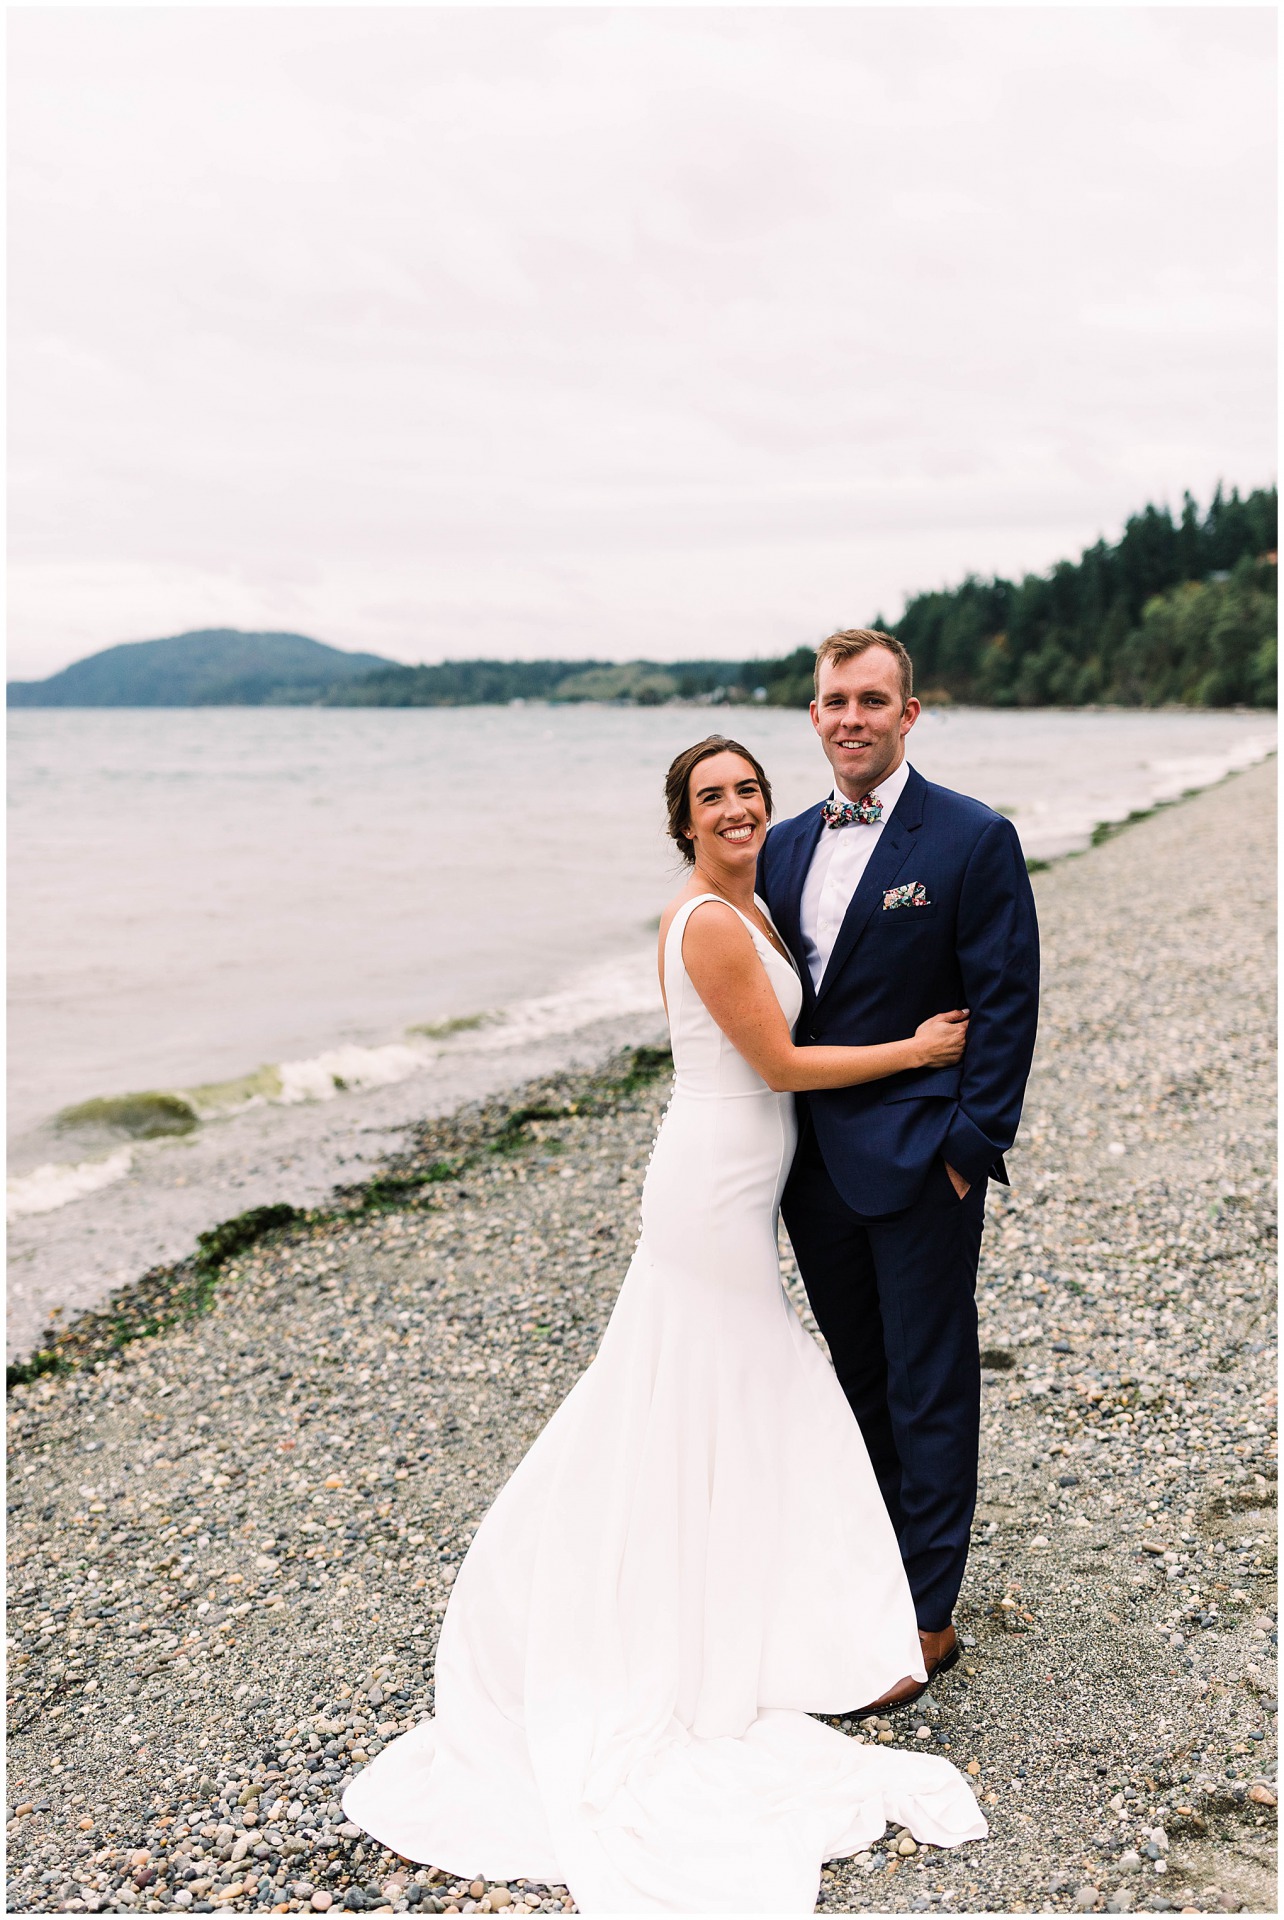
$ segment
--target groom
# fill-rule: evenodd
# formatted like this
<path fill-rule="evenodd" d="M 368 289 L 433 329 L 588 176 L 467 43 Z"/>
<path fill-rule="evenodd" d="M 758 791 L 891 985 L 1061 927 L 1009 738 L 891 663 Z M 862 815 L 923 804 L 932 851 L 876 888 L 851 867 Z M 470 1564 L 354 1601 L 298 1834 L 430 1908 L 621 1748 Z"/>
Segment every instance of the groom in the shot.
<path fill-rule="evenodd" d="M 919 714 L 909 654 L 892 635 L 864 629 L 835 633 L 818 649 L 811 718 L 835 777 L 831 799 L 770 830 L 761 859 L 757 887 L 798 963 L 805 995 L 796 1035 L 798 1044 L 871 1044 L 906 1037 L 925 1017 L 957 1007 L 970 1009 L 969 1037 L 962 1065 L 914 1071 L 856 1087 L 799 1095 L 799 1143 L 781 1207 L 809 1299 L 867 1446 L 897 1536 L 916 1608 L 927 1678 L 955 1664 L 959 1649 L 951 1618 L 966 1560 L 977 1485 L 980 1379 L 975 1288 L 988 1179 L 1007 1181 L 1002 1155 L 1014 1140 L 1036 1035 L 1039 936 L 1021 843 L 1009 822 L 981 803 L 925 781 L 905 760 L 905 741 Z M 870 1709 L 906 1705 L 924 1689 L 908 1677 Z"/>

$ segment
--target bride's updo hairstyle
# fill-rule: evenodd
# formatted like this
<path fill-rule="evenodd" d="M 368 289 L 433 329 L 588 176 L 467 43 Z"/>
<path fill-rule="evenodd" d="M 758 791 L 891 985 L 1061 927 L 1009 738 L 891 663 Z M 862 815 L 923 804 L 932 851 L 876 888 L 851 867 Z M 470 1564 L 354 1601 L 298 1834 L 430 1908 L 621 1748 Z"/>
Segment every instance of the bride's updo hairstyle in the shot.
<path fill-rule="evenodd" d="M 713 735 L 684 750 L 672 761 L 666 777 L 665 792 L 668 816 L 668 831 L 686 862 L 694 865 L 694 849 L 688 836 L 691 824 L 690 781 L 694 769 L 705 760 L 724 752 L 734 753 L 750 765 L 761 787 L 768 820 L 772 814 L 772 798 L 770 782 L 761 764 L 752 752 L 736 741 L 720 735 Z"/>

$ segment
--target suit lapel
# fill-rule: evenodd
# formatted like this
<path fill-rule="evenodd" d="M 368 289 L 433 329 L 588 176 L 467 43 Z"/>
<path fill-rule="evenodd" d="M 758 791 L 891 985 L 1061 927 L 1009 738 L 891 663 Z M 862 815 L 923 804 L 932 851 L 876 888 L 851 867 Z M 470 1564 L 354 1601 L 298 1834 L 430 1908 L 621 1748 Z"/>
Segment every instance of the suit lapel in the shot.
<path fill-rule="evenodd" d="M 915 836 L 922 823 L 927 783 L 910 767 L 907 782 L 849 904 L 816 995 L 817 1002 L 821 1001 L 853 952 L 885 890 L 892 884 L 914 850 Z"/>
<path fill-rule="evenodd" d="M 823 803 L 817 803 L 815 807 L 800 815 L 790 825 L 791 839 L 787 847 L 775 918 L 778 930 L 797 962 L 805 990 L 810 993 L 811 985 L 801 927 L 801 898 L 811 860 L 822 829 L 821 810 Z"/>

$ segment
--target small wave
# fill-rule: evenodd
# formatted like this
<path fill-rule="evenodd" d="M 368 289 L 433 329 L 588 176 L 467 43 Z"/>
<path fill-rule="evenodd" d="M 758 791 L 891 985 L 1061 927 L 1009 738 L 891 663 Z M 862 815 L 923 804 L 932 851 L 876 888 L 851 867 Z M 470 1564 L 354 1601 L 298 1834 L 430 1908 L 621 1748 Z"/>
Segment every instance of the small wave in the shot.
<path fill-rule="evenodd" d="M 500 1020 L 469 1036 L 469 1045 L 476 1051 L 491 1052 L 573 1032 L 601 1020 L 654 1011 L 659 1022 L 663 1020 L 654 946 L 650 946 L 586 970 L 564 988 L 552 994 L 532 998 L 506 1008 Z"/>
<path fill-rule="evenodd" d="M 24 1216 L 54 1211 L 84 1196 L 112 1184 L 129 1172 L 134 1157 L 130 1147 L 122 1147 L 104 1158 L 76 1163 L 46 1163 L 23 1175 L 11 1177 L 7 1188 L 7 1217 L 11 1220 Z"/>
<path fill-rule="evenodd" d="M 251 1106 L 279 1098 L 282 1088 L 280 1069 L 273 1065 L 268 1065 L 230 1080 L 204 1084 L 183 1090 L 182 1096 L 189 1104 L 199 1120 L 225 1117 Z"/>
<path fill-rule="evenodd" d="M 350 1044 L 262 1071 L 274 1075 L 280 1084 L 262 1089 L 264 1098 L 282 1104 L 333 1099 L 337 1094 L 394 1084 L 430 1068 L 445 1052 L 501 1052 L 572 1033 L 600 1020 L 653 1010 L 663 1018 L 653 951 L 648 948 L 584 971 L 563 989 L 494 1011 L 409 1028 L 407 1041 L 370 1047 Z"/>
<path fill-rule="evenodd" d="M 276 1069 L 280 1078 L 280 1092 L 273 1097 L 280 1105 L 331 1099 L 339 1093 L 389 1085 L 404 1080 L 431 1063 L 435 1052 L 429 1047 L 398 1043 L 369 1048 L 351 1044 L 332 1049 L 307 1059 L 284 1062 Z"/>

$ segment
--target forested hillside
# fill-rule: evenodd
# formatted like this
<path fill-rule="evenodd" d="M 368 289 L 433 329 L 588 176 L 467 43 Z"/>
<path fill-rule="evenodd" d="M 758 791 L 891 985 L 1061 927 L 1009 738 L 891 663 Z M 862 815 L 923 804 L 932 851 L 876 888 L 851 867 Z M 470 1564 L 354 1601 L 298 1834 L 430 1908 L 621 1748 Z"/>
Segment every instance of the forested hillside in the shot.
<path fill-rule="evenodd" d="M 913 596 L 893 624 L 878 614 L 868 623 L 894 631 L 911 652 L 919 691 L 960 701 L 1003 706 L 1116 704 L 1273 707 L 1276 703 L 1277 490 L 1224 498 L 1220 487 L 1204 516 L 1188 493 L 1179 522 L 1164 508 L 1149 507 L 1129 520 L 1118 543 L 1100 542 L 1045 575 L 1027 575 L 1021 582 L 970 577 L 957 587 Z M 802 647 L 781 661 L 748 663 L 739 677 L 742 689 L 764 684 L 772 704 L 803 704 L 811 695 L 813 650 Z"/>
<path fill-rule="evenodd" d="M 917 680 L 925 688 L 941 687 L 957 699 L 1004 705 L 1080 704 L 1103 701 L 1142 706 L 1177 701 L 1195 705 L 1274 705 L 1277 512 L 1275 489 L 1225 499 L 1219 489 L 1203 518 L 1188 493 L 1179 522 L 1153 505 L 1129 520 L 1117 544 L 1096 543 L 1075 562 L 1063 561 L 1046 576 L 1028 576 L 1019 583 L 970 579 L 954 590 L 910 599 L 895 630 L 914 656 Z"/>

